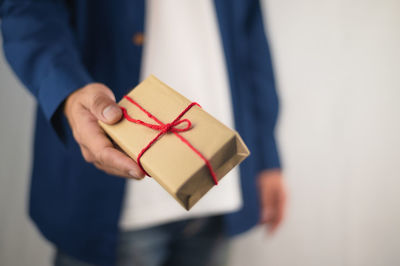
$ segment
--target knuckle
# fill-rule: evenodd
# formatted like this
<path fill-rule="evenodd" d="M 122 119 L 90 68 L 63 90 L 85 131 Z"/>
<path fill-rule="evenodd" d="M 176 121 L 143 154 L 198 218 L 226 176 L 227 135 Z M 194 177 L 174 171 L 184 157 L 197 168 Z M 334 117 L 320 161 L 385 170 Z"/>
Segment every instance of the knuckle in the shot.
<path fill-rule="evenodd" d="M 91 107 L 92 110 L 98 110 L 104 106 L 105 104 L 105 98 L 103 94 L 96 93 L 93 97 Z"/>
<path fill-rule="evenodd" d="M 105 171 L 103 168 L 103 166 L 98 163 L 93 163 L 94 165 L 98 170 Z"/>
<path fill-rule="evenodd" d="M 104 163 L 102 157 L 98 154 L 94 156 L 94 162 L 99 165 L 103 165 Z"/>
<path fill-rule="evenodd" d="M 101 150 L 103 151 L 97 153 L 96 157 L 96 161 L 100 164 L 102 165 L 106 165 L 107 163 L 107 153 L 106 149 Z"/>
<path fill-rule="evenodd" d="M 82 155 L 83 153 L 83 157 L 85 161 L 89 163 L 93 163 L 94 161 L 93 162 L 93 157 L 87 153 L 83 152 Z"/>
<path fill-rule="evenodd" d="M 110 89 L 106 86 L 104 84 L 98 83 L 93 83 L 89 85 L 88 86 L 86 90 L 87 96 L 88 97 L 89 97 L 90 106 L 88 106 L 92 109 L 97 110 L 105 105 L 109 103 L 109 100 L 114 99 L 115 102 L 115 97 L 111 89 Z"/>
<path fill-rule="evenodd" d="M 102 165 L 96 163 L 94 164 L 97 169 L 102 171 L 110 175 L 114 175 L 113 171 L 109 168 L 107 167 L 105 167 Z"/>
<path fill-rule="evenodd" d="M 79 134 L 78 130 L 74 129 L 72 131 L 73 136 L 76 141 L 76 142 L 80 144 L 82 141 L 81 135 Z"/>
<path fill-rule="evenodd" d="M 89 163 L 93 163 L 93 157 L 89 151 L 87 151 L 85 147 L 81 145 L 80 147 L 82 155 L 85 161 Z"/>
<path fill-rule="evenodd" d="M 100 83 L 96 82 L 92 83 L 91 83 L 85 86 L 84 88 L 86 92 L 91 94 L 94 93 L 98 92 L 100 90 L 98 89 L 104 86 L 104 85 Z"/>
<path fill-rule="evenodd" d="M 85 155 L 83 155 L 83 157 L 85 161 L 85 162 L 90 163 L 92 163 L 92 161 L 90 157 Z"/>

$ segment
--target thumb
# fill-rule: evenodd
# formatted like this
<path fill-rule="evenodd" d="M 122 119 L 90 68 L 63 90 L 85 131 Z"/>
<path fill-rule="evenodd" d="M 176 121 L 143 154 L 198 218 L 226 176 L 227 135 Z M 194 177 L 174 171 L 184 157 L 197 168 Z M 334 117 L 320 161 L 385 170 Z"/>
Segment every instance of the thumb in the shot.
<path fill-rule="evenodd" d="M 99 83 L 96 87 L 92 92 L 89 99 L 89 104 L 91 113 L 98 119 L 105 123 L 109 124 L 113 124 L 117 122 L 121 119 L 122 115 L 122 111 L 115 101 L 115 97 L 113 93 L 110 89 L 105 86 L 100 84 Z"/>

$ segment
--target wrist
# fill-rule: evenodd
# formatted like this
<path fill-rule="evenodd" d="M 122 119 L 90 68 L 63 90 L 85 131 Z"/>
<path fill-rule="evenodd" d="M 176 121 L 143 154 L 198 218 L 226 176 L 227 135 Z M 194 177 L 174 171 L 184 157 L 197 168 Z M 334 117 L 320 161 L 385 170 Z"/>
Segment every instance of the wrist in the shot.
<path fill-rule="evenodd" d="M 71 112 L 72 107 L 74 104 L 75 100 L 75 96 L 78 92 L 81 89 L 79 89 L 73 92 L 69 95 L 67 97 L 64 101 L 62 108 L 64 114 L 67 118 L 69 121 L 69 115 Z"/>

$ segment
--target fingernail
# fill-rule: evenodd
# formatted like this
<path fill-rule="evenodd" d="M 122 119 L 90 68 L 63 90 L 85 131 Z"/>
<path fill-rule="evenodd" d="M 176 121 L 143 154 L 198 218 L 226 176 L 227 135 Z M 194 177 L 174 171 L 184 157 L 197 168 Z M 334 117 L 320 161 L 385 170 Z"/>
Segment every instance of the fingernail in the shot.
<path fill-rule="evenodd" d="M 112 121 L 116 119 L 116 118 L 119 114 L 120 111 L 119 110 L 115 105 L 111 105 L 107 107 L 103 110 L 103 115 L 108 121 Z"/>
<path fill-rule="evenodd" d="M 140 178 L 136 170 L 130 170 L 129 173 L 129 175 L 136 179 L 142 179 L 141 176 Z"/>

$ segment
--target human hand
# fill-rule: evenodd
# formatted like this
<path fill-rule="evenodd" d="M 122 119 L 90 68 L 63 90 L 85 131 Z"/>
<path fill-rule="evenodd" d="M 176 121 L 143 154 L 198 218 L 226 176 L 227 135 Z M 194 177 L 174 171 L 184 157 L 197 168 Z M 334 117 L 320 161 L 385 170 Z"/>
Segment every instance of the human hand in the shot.
<path fill-rule="evenodd" d="M 261 223 L 267 225 L 269 233 L 274 233 L 281 223 L 283 219 L 285 210 L 286 202 L 286 191 L 282 176 L 281 170 L 277 169 L 273 169 L 271 170 L 266 170 L 260 173 L 258 177 L 258 185 L 260 194 L 261 218 Z"/>
<path fill-rule="evenodd" d="M 80 147 L 82 155 L 87 162 L 92 163 L 99 169 L 109 174 L 124 177 L 139 179 L 143 178 L 144 174 L 139 167 L 133 160 L 123 153 L 115 148 L 99 125 L 98 120 L 108 124 L 116 124 L 122 117 L 122 111 L 116 103 L 115 97 L 112 91 L 104 85 L 99 83 L 92 83 L 74 92 L 66 99 L 64 107 L 64 112 L 72 129 L 73 135 Z"/>

